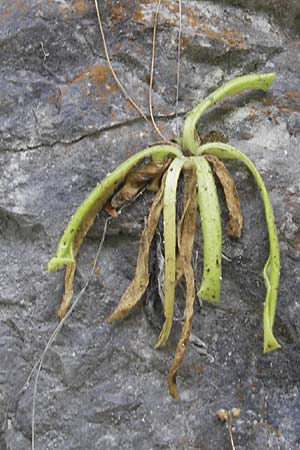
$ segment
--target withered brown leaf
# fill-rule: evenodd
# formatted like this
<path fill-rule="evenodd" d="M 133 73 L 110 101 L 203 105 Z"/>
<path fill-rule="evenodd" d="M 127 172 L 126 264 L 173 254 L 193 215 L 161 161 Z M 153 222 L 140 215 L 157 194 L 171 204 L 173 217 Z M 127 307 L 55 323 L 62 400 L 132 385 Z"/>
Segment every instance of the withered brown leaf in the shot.
<path fill-rule="evenodd" d="M 213 170 L 220 182 L 224 192 L 227 208 L 228 208 L 229 218 L 226 231 L 231 236 L 237 238 L 241 236 L 243 224 L 243 219 L 239 197 L 234 180 L 233 179 L 226 167 L 220 159 L 214 156 L 210 155 L 205 155 L 206 159 L 212 164 Z"/>
<path fill-rule="evenodd" d="M 144 293 L 149 283 L 149 256 L 151 244 L 159 221 L 163 206 L 163 200 L 165 181 L 165 177 L 164 175 L 160 189 L 155 196 L 148 216 L 146 224 L 141 237 L 137 262 L 135 275 L 132 281 L 123 295 L 118 305 L 108 319 L 108 322 L 112 322 L 122 318 L 136 305 Z"/>
<path fill-rule="evenodd" d="M 164 159 L 166 160 L 151 161 L 147 163 L 139 169 L 134 169 L 126 176 L 124 185 L 121 188 L 113 197 L 110 202 L 113 208 L 117 209 L 134 199 L 142 189 L 148 185 L 149 190 L 157 192 L 159 188 L 159 182 L 162 176 L 165 172 L 171 161 L 170 159 Z"/>
<path fill-rule="evenodd" d="M 85 237 L 95 220 L 97 214 L 104 206 L 108 214 L 116 218 L 118 214 L 116 209 L 135 198 L 139 191 L 143 189 L 147 183 L 151 182 L 150 186 L 153 184 L 152 190 L 154 190 L 154 183 L 158 185 L 161 177 L 166 170 L 171 160 L 166 160 L 152 161 L 145 164 L 143 168 L 134 170 L 127 175 L 124 186 L 116 193 L 110 202 L 107 202 L 108 198 L 112 195 L 116 188 L 116 184 L 110 191 L 107 191 L 106 196 L 99 199 L 90 212 L 84 219 L 74 239 L 74 256 L 75 258 Z M 76 264 L 67 265 L 65 271 L 65 281 L 64 294 L 60 305 L 57 312 L 59 320 L 63 319 L 70 305 L 73 295 L 73 285 L 76 268 Z"/>
<path fill-rule="evenodd" d="M 90 211 L 84 218 L 78 230 L 74 239 L 73 249 L 74 257 L 75 259 L 79 250 L 86 235 L 94 222 L 98 212 L 103 208 L 106 203 L 108 199 L 113 193 L 117 186 L 116 184 L 109 190 L 107 190 L 106 195 L 98 199 L 98 200 Z M 66 265 L 65 273 L 65 277 L 64 292 L 60 305 L 57 311 L 57 316 L 59 320 L 62 320 L 67 312 L 73 296 L 73 287 L 74 279 L 76 268 L 76 263 L 72 264 Z M 121 183 L 121 179 L 119 183 Z"/>
<path fill-rule="evenodd" d="M 176 386 L 176 376 L 184 355 L 185 348 L 188 342 L 192 325 L 193 313 L 193 308 L 195 297 L 195 290 L 194 273 L 191 262 L 196 224 L 197 208 L 197 203 L 196 186 L 197 180 L 194 172 L 186 171 L 185 174 L 184 201 L 184 209 L 178 227 L 178 245 L 179 255 L 177 259 L 178 268 L 177 273 L 177 281 L 182 275 L 185 277 L 186 289 L 186 295 L 185 318 L 180 338 L 176 350 L 175 356 L 168 377 L 168 383 L 169 391 L 173 398 L 178 399 L 178 392 Z"/>
<path fill-rule="evenodd" d="M 71 300 L 73 296 L 73 284 L 76 267 L 76 264 L 69 264 L 68 266 L 67 264 L 65 271 L 64 292 L 61 302 L 61 303 L 57 311 L 57 316 L 59 320 L 63 319 L 69 307 Z"/>

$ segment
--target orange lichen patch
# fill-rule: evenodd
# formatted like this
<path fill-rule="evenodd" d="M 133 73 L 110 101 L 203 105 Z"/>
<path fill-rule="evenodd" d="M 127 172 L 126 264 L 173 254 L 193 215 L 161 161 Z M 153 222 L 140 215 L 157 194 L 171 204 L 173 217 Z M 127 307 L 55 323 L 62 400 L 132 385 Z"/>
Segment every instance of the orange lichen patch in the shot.
<path fill-rule="evenodd" d="M 83 0 L 74 0 L 76 1 L 72 1 L 71 6 L 77 15 L 82 16 L 86 14 L 91 8 L 91 5 L 85 1 Z"/>
<path fill-rule="evenodd" d="M 119 88 L 117 84 L 118 83 L 111 83 L 113 84 L 109 84 L 107 87 L 107 91 L 110 93 L 112 93 L 118 90 Z"/>
<path fill-rule="evenodd" d="M 143 13 L 140 9 L 137 9 L 133 14 L 133 18 L 135 22 L 142 23 L 146 22 L 145 21 L 145 17 Z"/>
<path fill-rule="evenodd" d="M 24 2 L 24 0 L 14 0 L 14 3 L 17 8 L 22 11 L 26 11 L 28 8 Z"/>
<path fill-rule="evenodd" d="M 278 110 L 282 111 L 286 111 L 286 110 L 294 112 L 299 112 L 300 110 L 300 93 L 296 92 L 290 92 L 285 95 L 286 100 L 285 102 L 281 100 L 283 99 L 269 98 L 265 98 L 262 103 L 266 106 L 275 106 Z M 265 114 L 266 112 L 268 110 L 265 110 Z"/>
<path fill-rule="evenodd" d="M 114 92 L 117 88 L 116 84 L 111 84 L 107 85 L 109 71 L 107 67 L 98 65 L 92 66 L 81 72 L 75 77 L 60 87 L 61 92 L 60 96 L 55 97 L 55 96 L 49 97 L 49 102 L 62 101 L 64 97 L 68 94 L 69 89 L 73 86 L 79 84 L 75 88 L 80 90 L 83 95 L 87 96 L 91 94 L 98 95 L 107 100 L 108 93 Z"/>
<path fill-rule="evenodd" d="M 184 19 L 194 28 L 200 27 L 199 26 L 201 21 L 201 17 L 198 15 L 196 13 L 194 9 L 190 7 L 184 6 L 183 5 L 182 10 L 184 17 Z"/>
<path fill-rule="evenodd" d="M 233 48 L 244 49 L 247 47 L 246 42 L 246 38 L 240 31 L 227 29 L 219 30 L 217 31 L 212 28 L 212 22 L 210 22 L 205 18 L 196 13 L 194 9 L 190 7 L 183 7 L 183 12 L 185 16 L 185 20 L 189 23 L 189 25 L 203 33 L 210 39 L 224 44 L 229 47 Z M 215 25 L 219 25 L 216 22 Z"/>
<path fill-rule="evenodd" d="M 206 22 L 202 22 L 202 31 L 206 34 L 208 38 L 214 41 L 220 42 L 228 47 L 240 49 L 244 49 L 247 47 L 246 42 L 245 36 L 241 32 L 234 30 L 229 30 L 215 31 L 210 28 Z"/>
<path fill-rule="evenodd" d="M 97 65 L 95 65 L 88 69 L 87 74 L 91 81 L 95 83 L 104 84 L 107 80 L 108 70 L 106 67 Z"/>
<path fill-rule="evenodd" d="M 89 67 L 87 70 L 80 73 L 67 84 L 71 85 L 82 82 L 88 80 L 94 84 L 102 85 L 107 82 L 108 70 L 105 66 L 100 66 L 96 64 L 96 65 Z"/>
<path fill-rule="evenodd" d="M 125 17 L 125 11 L 126 11 L 124 7 L 122 6 L 113 6 L 111 12 L 110 16 L 111 20 L 116 20 L 118 21 Z"/>
<path fill-rule="evenodd" d="M 142 8 L 139 1 L 137 7 L 133 13 L 133 19 L 137 22 L 143 24 L 149 24 L 152 20 L 153 25 L 154 16 L 156 9 L 157 4 L 157 0 L 147 0 L 143 2 Z M 165 24 L 174 25 L 178 24 L 178 6 L 166 4 L 163 9 L 160 10 L 159 19 L 159 24 L 163 23 Z M 153 4 L 153 7 L 150 11 L 149 8 L 145 9 L 145 4 Z"/>
<path fill-rule="evenodd" d="M 300 92 L 298 91 L 289 91 L 288 93 L 287 91 L 286 97 L 295 98 L 300 98 Z"/>

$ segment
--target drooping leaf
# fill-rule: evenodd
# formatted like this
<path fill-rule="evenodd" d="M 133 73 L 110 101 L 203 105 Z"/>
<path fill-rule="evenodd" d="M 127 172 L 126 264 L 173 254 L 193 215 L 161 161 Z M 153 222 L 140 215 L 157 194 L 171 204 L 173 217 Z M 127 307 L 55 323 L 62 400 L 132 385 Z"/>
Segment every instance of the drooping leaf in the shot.
<path fill-rule="evenodd" d="M 266 91 L 270 86 L 276 77 L 276 73 L 268 73 L 264 74 L 257 74 L 241 76 L 229 81 L 213 92 L 197 105 L 187 116 L 184 123 L 182 142 L 183 148 L 188 150 L 195 155 L 199 146 L 199 140 L 195 137 L 197 136 L 196 129 L 197 122 L 207 109 L 215 104 L 226 96 L 232 95 L 239 92 L 250 89 L 258 89 Z"/>
<path fill-rule="evenodd" d="M 225 166 L 222 161 L 216 157 L 211 155 L 206 155 L 206 159 L 212 164 L 213 170 L 220 182 L 224 192 L 227 207 L 229 215 L 229 220 L 227 226 L 227 232 L 231 237 L 239 238 L 241 235 L 243 224 L 243 219 L 239 197 L 234 180 Z"/>
<path fill-rule="evenodd" d="M 63 319 L 69 308 L 73 295 L 73 287 L 76 268 L 76 259 L 75 259 L 84 239 L 88 231 L 94 223 L 98 211 L 95 207 L 90 210 L 85 217 L 74 238 L 73 249 L 74 259 L 74 263 L 67 264 L 65 268 L 64 289 L 64 293 L 62 298 L 61 303 L 57 311 L 57 316 L 60 321 Z"/>
<path fill-rule="evenodd" d="M 187 159 L 183 157 L 174 159 L 167 171 L 164 198 L 164 215 L 164 231 L 165 265 L 164 290 L 164 312 L 165 320 L 160 334 L 155 347 L 156 348 L 166 344 L 171 330 L 173 320 L 174 308 L 175 283 L 176 269 L 176 201 L 177 185 L 180 173 Z"/>
<path fill-rule="evenodd" d="M 147 186 L 150 186 L 151 190 L 154 190 L 154 184 L 150 184 L 154 182 L 158 185 L 160 179 L 164 172 L 165 172 L 171 161 L 169 158 L 165 160 L 153 161 L 148 162 L 142 167 L 138 169 L 134 169 L 126 176 L 124 185 L 122 187 L 113 197 L 110 203 L 113 208 L 118 209 L 135 198 L 141 190 Z"/>
<path fill-rule="evenodd" d="M 74 246 L 74 240 L 77 234 L 84 237 L 92 224 L 98 211 L 104 206 L 106 202 L 111 196 L 130 170 L 143 159 L 149 156 L 157 156 L 163 159 L 169 155 L 181 157 L 182 153 L 179 149 L 171 145 L 157 145 L 138 152 L 122 164 L 103 180 L 100 184 L 96 186 L 75 212 L 68 224 L 58 245 L 56 256 L 49 261 L 48 266 L 48 271 L 54 271 L 62 266 L 75 263 Z"/>
<path fill-rule="evenodd" d="M 163 206 L 163 197 L 165 186 L 165 175 L 162 181 L 161 187 L 154 199 L 150 210 L 146 224 L 141 237 L 136 269 L 135 275 L 132 281 L 122 297 L 117 307 L 109 317 L 108 321 L 111 322 L 121 319 L 136 305 L 144 293 L 149 283 L 149 254 L 152 241 L 157 227 Z"/>
<path fill-rule="evenodd" d="M 276 309 L 277 297 L 280 272 L 280 259 L 279 246 L 274 215 L 272 207 L 267 190 L 259 173 L 254 165 L 247 156 L 235 148 L 227 144 L 219 143 L 203 145 L 198 150 L 198 154 L 212 154 L 220 158 L 242 160 L 254 177 L 258 186 L 264 206 L 266 222 L 269 236 L 269 256 L 263 270 L 263 274 L 266 290 L 263 319 L 264 323 L 264 352 L 268 352 L 280 348 L 280 346 L 273 334 L 273 327 Z"/>
<path fill-rule="evenodd" d="M 181 263 L 179 264 L 184 276 L 186 285 L 186 303 L 184 315 L 185 316 L 181 336 L 178 342 L 174 359 L 168 377 L 168 383 L 169 391 L 173 398 L 178 399 L 178 394 L 176 386 L 176 376 L 182 361 L 187 343 L 188 343 L 192 325 L 194 300 L 195 300 L 195 290 L 194 273 L 191 262 L 196 223 L 197 205 L 196 185 L 197 181 L 194 171 L 185 172 L 184 203 L 184 209 L 178 227 L 178 248 L 179 256 L 176 261 Z"/>
<path fill-rule="evenodd" d="M 201 224 L 203 239 L 203 273 L 200 288 L 197 295 L 206 300 L 218 303 L 220 294 L 221 274 L 221 247 L 222 241 L 221 224 L 219 203 L 214 178 L 210 166 L 206 159 L 202 157 L 193 157 L 192 159 L 195 165 L 196 169 L 198 184 L 198 200 L 201 220 Z"/>

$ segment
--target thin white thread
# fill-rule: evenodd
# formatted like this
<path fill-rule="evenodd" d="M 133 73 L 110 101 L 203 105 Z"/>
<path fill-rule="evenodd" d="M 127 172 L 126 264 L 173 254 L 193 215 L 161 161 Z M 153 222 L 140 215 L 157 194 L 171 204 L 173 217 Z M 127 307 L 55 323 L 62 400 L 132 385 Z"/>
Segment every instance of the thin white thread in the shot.
<path fill-rule="evenodd" d="M 32 450 L 35 450 L 35 418 L 36 400 L 38 379 L 42 366 L 45 356 L 51 345 L 54 341 L 56 337 L 61 329 L 65 321 L 69 318 L 88 286 L 93 275 L 94 274 L 99 256 L 102 249 L 107 231 L 108 222 L 114 218 L 109 216 L 105 221 L 102 237 L 95 257 L 93 267 L 88 279 L 84 286 L 75 299 L 72 304 L 65 316 L 57 326 L 54 331 L 50 337 L 42 354 L 31 370 L 29 376 L 28 376 L 24 385 L 20 392 L 21 393 L 27 389 L 29 385 L 30 381 L 35 369 L 37 368 L 37 372 L 34 384 L 33 400 L 32 413 Z M 124 205 L 119 211 L 119 215 L 123 209 L 130 205 L 141 196 L 146 189 L 145 186 L 129 203 Z"/>
<path fill-rule="evenodd" d="M 132 98 L 128 93 L 121 81 L 119 79 L 112 65 L 107 45 L 101 17 L 100 10 L 98 3 L 98 0 L 95 0 L 95 5 L 99 26 L 102 40 L 105 54 L 108 65 L 111 72 L 118 86 L 126 98 L 134 107 L 144 119 L 147 123 L 151 123 L 141 109 Z"/>
<path fill-rule="evenodd" d="M 100 253 L 102 249 L 106 234 L 108 222 L 112 219 L 112 217 L 108 217 L 105 222 L 102 237 L 95 257 L 93 266 L 89 276 L 84 286 L 75 299 L 72 304 L 70 308 L 64 317 L 57 326 L 50 337 L 41 356 L 32 369 L 29 376 L 26 381 L 25 385 L 29 383 L 31 377 L 36 367 L 37 367 L 37 371 L 34 383 L 33 397 L 32 414 L 32 450 L 35 450 L 35 417 L 36 401 L 38 381 L 44 359 L 47 352 L 66 321 L 70 316 L 85 292 L 90 282 L 95 271 Z"/>
<path fill-rule="evenodd" d="M 149 94 L 149 107 L 150 115 L 153 126 L 157 132 L 163 140 L 166 143 L 170 142 L 162 133 L 155 121 L 153 113 L 153 99 L 152 95 L 153 91 L 154 71 L 155 57 L 156 43 L 156 39 L 158 20 L 159 13 L 161 2 L 161 0 L 158 0 L 156 9 L 155 13 L 153 30 L 152 47 L 151 66 L 150 71 Z"/>
<path fill-rule="evenodd" d="M 179 0 L 179 6 L 178 10 L 179 20 L 178 41 L 177 54 L 177 64 L 176 85 L 176 103 L 175 107 L 176 119 L 176 133 L 178 137 L 180 136 L 179 125 L 178 108 L 179 98 L 180 76 L 181 51 L 181 44 L 182 22 L 182 2 L 183 1 Z"/>

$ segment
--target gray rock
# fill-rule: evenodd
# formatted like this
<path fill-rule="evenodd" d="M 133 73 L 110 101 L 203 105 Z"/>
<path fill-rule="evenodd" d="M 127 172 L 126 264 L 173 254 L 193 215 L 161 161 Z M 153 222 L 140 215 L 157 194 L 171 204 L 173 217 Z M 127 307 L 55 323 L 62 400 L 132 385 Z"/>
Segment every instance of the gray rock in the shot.
<path fill-rule="evenodd" d="M 221 132 L 228 141 L 248 154 L 261 172 L 271 196 L 280 238 L 282 268 L 275 333 L 282 345 L 282 350 L 266 355 L 262 354 L 262 317 L 264 286 L 261 272 L 268 253 L 268 244 L 261 201 L 253 180 L 242 165 L 231 162 L 228 166 L 236 181 L 242 202 L 245 224 L 242 238 L 235 243 L 224 234 L 222 298 L 218 307 L 196 304 L 192 338 L 178 377 L 181 400 L 176 403 L 167 393 L 166 379 L 180 331 L 184 305 L 182 292 L 178 290 L 175 322 L 169 344 L 160 352 L 153 348 L 163 320 L 157 293 L 157 262 L 154 248 L 151 262 L 152 274 L 147 300 L 123 321 L 110 326 L 105 322 L 134 274 L 139 238 L 152 197 L 147 193 L 111 222 L 96 271 L 83 298 L 47 354 L 38 385 L 36 411 L 36 449 L 85 450 L 231 449 L 228 431 L 216 418 L 217 409 L 242 408 L 233 430 L 236 450 L 300 450 L 299 396 L 300 320 L 300 195 L 299 168 L 300 124 L 299 1 L 255 0 L 192 1 L 183 2 L 183 35 L 179 111 L 180 118 L 209 92 L 234 76 L 259 71 L 277 71 L 277 79 L 268 93 L 246 93 L 227 99 L 207 113 L 199 128 L 199 133 Z M 57 323 L 55 313 L 63 290 L 63 272 L 47 274 L 46 266 L 71 215 L 90 190 L 109 172 L 130 155 L 157 139 L 156 135 L 139 117 L 119 91 L 107 67 L 101 42 L 93 2 L 86 0 L 40 2 L 35 0 L 2 1 L 0 7 L 0 283 L 0 449 L 26 450 L 31 448 L 31 417 L 33 382 L 24 390 L 24 383 Z M 151 50 L 153 2 L 127 2 L 102 2 L 104 24 L 113 63 L 121 79 L 146 113 Z M 159 23 L 154 90 L 154 113 L 165 134 L 171 137 L 175 129 L 175 101 L 177 26 L 177 1 L 163 2 Z M 89 276 L 102 233 L 105 217 L 102 212 L 89 234 L 79 256 L 75 287 L 77 293 Z M 196 278 L 200 280 L 202 255 L 200 247 Z M 223 223 L 227 212 L 221 198 Z"/>

